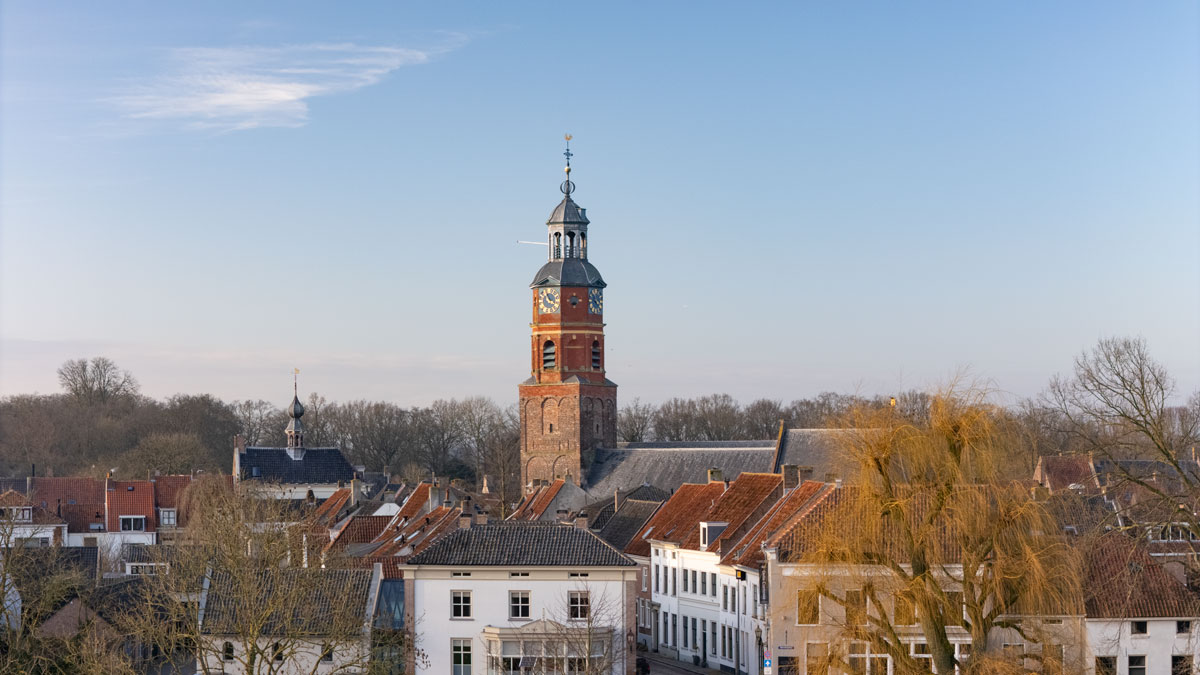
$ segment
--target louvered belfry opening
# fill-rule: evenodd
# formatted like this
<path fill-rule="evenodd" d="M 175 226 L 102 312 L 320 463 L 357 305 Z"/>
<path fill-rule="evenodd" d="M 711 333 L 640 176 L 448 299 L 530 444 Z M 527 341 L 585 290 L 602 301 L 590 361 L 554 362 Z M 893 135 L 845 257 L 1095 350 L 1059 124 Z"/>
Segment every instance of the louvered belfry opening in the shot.
<path fill-rule="evenodd" d="M 543 369 L 551 369 L 556 367 L 556 348 L 553 341 L 546 341 L 543 347 L 542 358 L 543 359 L 542 364 Z"/>

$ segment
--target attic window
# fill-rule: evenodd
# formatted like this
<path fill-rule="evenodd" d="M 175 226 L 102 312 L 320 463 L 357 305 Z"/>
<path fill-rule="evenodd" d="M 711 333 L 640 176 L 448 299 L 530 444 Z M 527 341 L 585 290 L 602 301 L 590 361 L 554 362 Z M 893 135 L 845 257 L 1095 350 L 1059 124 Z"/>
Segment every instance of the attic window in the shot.
<path fill-rule="evenodd" d="M 700 536 L 700 544 L 702 549 L 706 549 L 719 538 L 724 529 L 727 527 L 728 523 L 724 522 L 707 521 L 701 523 Z"/>
<path fill-rule="evenodd" d="M 145 531 L 145 516 L 121 516 L 120 521 L 121 531 Z"/>

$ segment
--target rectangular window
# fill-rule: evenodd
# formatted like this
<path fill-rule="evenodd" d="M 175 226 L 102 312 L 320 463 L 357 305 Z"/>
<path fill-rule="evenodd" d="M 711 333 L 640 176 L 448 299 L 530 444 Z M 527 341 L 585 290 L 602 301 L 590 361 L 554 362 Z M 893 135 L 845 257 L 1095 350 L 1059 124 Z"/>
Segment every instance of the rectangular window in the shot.
<path fill-rule="evenodd" d="M 684 593 L 688 592 L 688 571 L 685 567 L 682 572 L 682 583 Z"/>
<path fill-rule="evenodd" d="M 697 593 L 697 571 L 693 570 L 691 572 L 691 585 L 692 593 Z"/>
<path fill-rule="evenodd" d="M 1147 621 L 1132 621 L 1130 625 L 1131 626 L 1130 631 L 1132 635 L 1146 635 L 1148 632 L 1148 625 Z"/>
<path fill-rule="evenodd" d="M 745 586 L 742 586 L 741 591 L 741 611 L 744 616 L 747 612 L 747 590 Z"/>
<path fill-rule="evenodd" d="M 728 586 L 722 585 L 722 606 L 723 610 L 728 611 Z"/>
<path fill-rule="evenodd" d="M 121 531 L 145 531 L 145 516 L 120 516 L 120 521 Z"/>
<path fill-rule="evenodd" d="M 847 590 L 845 594 L 845 617 L 846 625 L 853 626 L 865 625 L 866 621 L 866 599 L 862 590 Z"/>
<path fill-rule="evenodd" d="M 799 675 L 798 661 L 797 657 L 787 656 L 777 656 L 778 671 L 779 675 Z M 810 668 L 807 672 L 814 675 L 823 675 L 818 673 Z"/>
<path fill-rule="evenodd" d="M 572 572 L 568 574 L 568 578 L 587 578 L 589 575 L 589 573 L 583 572 Z"/>
<path fill-rule="evenodd" d="M 510 578 L 521 578 L 529 576 L 529 572 L 510 572 L 509 574 Z"/>
<path fill-rule="evenodd" d="M 1131 655 L 1127 657 L 1127 675 L 1146 675 L 1146 655 Z"/>
<path fill-rule="evenodd" d="M 1171 657 L 1171 675 L 1193 675 L 1192 660 L 1192 656 L 1187 656 L 1177 655 Z"/>
<path fill-rule="evenodd" d="M 1043 645 L 1042 654 L 1042 658 L 1043 672 L 1047 675 L 1061 675 L 1064 671 L 1064 646 L 1060 644 L 1047 643 Z"/>
<path fill-rule="evenodd" d="M 457 619 L 467 619 L 471 618 L 471 591 L 452 591 L 452 612 L 451 617 Z"/>
<path fill-rule="evenodd" d="M 806 625 L 812 625 L 819 624 L 820 620 L 820 599 L 819 592 L 814 590 L 800 590 L 797 595 L 797 624 Z"/>
<path fill-rule="evenodd" d="M 691 620 L 691 628 L 692 644 L 693 650 L 699 649 L 699 643 L 697 637 L 698 632 L 697 629 L 698 624 L 697 620 L 694 616 Z"/>
<path fill-rule="evenodd" d="M 662 642 L 665 644 L 669 643 L 669 635 L 668 614 L 663 612 L 662 619 Z"/>
<path fill-rule="evenodd" d="M 457 578 L 468 577 L 472 576 L 470 572 L 463 572 L 452 572 L 450 576 Z"/>
<path fill-rule="evenodd" d="M 654 592 L 657 593 L 661 592 L 660 588 L 660 568 L 658 564 L 654 564 Z"/>
<path fill-rule="evenodd" d="M 678 578 L 677 572 L 678 572 L 677 568 L 671 568 L 671 596 L 677 596 L 677 576 Z"/>
<path fill-rule="evenodd" d="M 510 619 L 516 619 L 521 620 L 530 618 L 530 591 L 510 591 L 509 596 L 509 607 L 510 611 L 509 615 Z"/>
<path fill-rule="evenodd" d="M 174 527 L 176 524 L 176 509 L 160 509 L 159 518 L 160 525 L 164 527 Z"/>
<path fill-rule="evenodd" d="M 471 675 L 472 658 L 471 647 L 471 639 L 452 639 L 452 675 Z"/>
<path fill-rule="evenodd" d="M 1187 634 L 1191 632 L 1191 626 L 1192 622 L 1189 620 L 1181 620 L 1176 622 L 1176 634 Z"/>
<path fill-rule="evenodd" d="M 648 587 L 648 579 L 649 571 L 648 567 L 643 567 L 641 570 L 641 591 L 643 592 L 647 591 Z"/>
<path fill-rule="evenodd" d="M 1115 657 L 1097 657 L 1095 660 L 1095 671 L 1096 675 L 1116 675 L 1117 670 Z"/>
<path fill-rule="evenodd" d="M 685 648 L 689 646 L 688 637 L 688 618 L 685 614 L 682 618 L 683 626 L 683 645 Z"/>
<path fill-rule="evenodd" d="M 710 652 L 713 656 L 717 654 L 717 626 L 716 622 L 710 622 Z"/>
<path fill-rule="evenodd" d="M 710 575 L 710 585 L 712 596 L 715 598 L 717 594 L 717 582 L 716 573 L 712 572 Z"/>
<path fill-rule="evenodd" d="M 673 646 L 678 646 L 678 618 L 676 614 L 672 613 L 671 616 L 671 642 Z"/>
<path fill-rule="evenodd" d="M 705 573 L 700 573 L 700 594 L 704 595 L 708 595 L 707 584 L 708 575 Z"/>
<path fill-rule="evenodd" d="M 570 591 L 568 599 L 569 618 L 573 620 L 585 620 L 589 618 L 590 614 L 590 603 L 588 591 Z"/>

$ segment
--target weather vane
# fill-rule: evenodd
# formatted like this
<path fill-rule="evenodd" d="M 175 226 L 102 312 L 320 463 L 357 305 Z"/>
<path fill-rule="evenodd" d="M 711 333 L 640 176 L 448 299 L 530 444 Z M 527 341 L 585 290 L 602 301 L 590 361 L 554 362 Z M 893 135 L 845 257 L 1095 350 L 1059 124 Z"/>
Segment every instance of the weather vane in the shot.
<path fill-rule="evenodd" d="M 570 160 L 573 155 L 569 149 L 569 145 L 572 135 L 568 133 L 564 136 L 566 143 L 566 149 L 564 153 L 567 163 L 565 170 L 567 178 L 560 187 L 561 192 L 568 196 L 574 191 L 574 185 L 570 178 L 571 167 L 570 166 Z"/>

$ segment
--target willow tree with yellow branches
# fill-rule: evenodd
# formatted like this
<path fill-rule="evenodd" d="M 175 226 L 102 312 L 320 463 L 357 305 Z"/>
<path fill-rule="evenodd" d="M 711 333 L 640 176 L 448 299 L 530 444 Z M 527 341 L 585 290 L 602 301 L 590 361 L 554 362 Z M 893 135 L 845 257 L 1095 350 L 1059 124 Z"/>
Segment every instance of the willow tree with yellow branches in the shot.
<path fill-rule="evenodd" d="M 1003 672 L 1024 667 L 1026 659 L 1041 660 L 1049 673 L 1083 660 L 1069 645 L 1078 643 L 1082 606 L 1076 554 L 1036 495 L 1022 482 L 1024 467 L 1011 418 L 978 390 L 948 389 L 930 397 L 928 417 L 901 416 L 891 407 L 855 406 L 840 420 L 844 433 L 837 435 L 842 464 L 849 470 L 846 483 L 834 489 L 779 542 L 779 561 L 801 569 L 809 590 L 799 592 L 797 624 L 816 623 L 812 633 L 827 641 L 825 658 L 808 657 L 809 673 L 835 668 L 876 674 L 888 656 L 896 673 Z M 1003 644 L 1042 645 L 1019 657 Z"/>

